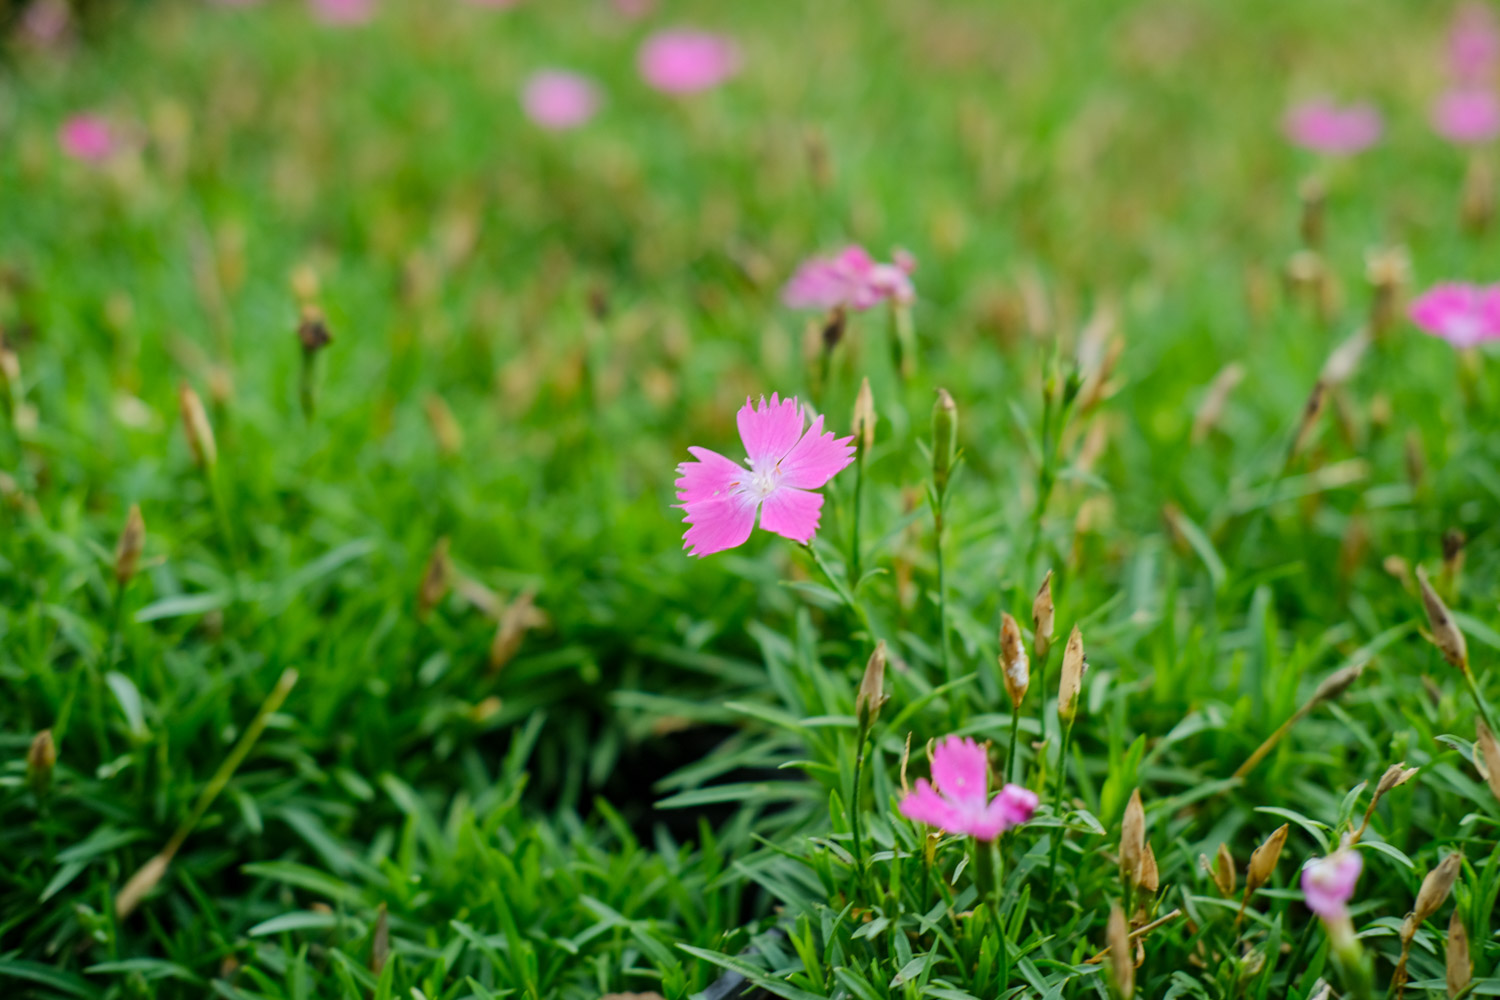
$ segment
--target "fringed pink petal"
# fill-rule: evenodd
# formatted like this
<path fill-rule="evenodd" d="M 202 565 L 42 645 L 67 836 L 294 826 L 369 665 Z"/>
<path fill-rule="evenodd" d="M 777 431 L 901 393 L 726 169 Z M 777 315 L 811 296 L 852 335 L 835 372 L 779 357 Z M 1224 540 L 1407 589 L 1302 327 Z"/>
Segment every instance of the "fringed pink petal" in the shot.
<path fill-rule="evenodd" d="M 824 499 L 822 495 L 782 485 L 763 498 L 761 510 L 761 528 L 803 544 L 809 543 L 818 529 L 821 509 Z"/>
<path fill-rule="evenodd" d="M 733 490 L 748 473 L 745 467 L 709 449 L 690 446 L 689 451 L 697 461 L 683 463 L 678 466 L 679 477 L 674 484 L 677 491 L 677 499 L 684 504 L 694 504 L 726 495 Z"/>
<path fill-rule="evenodd" d="M 839 439 L 831 432 L 823 431 L 823 418 L 820 414 L 813 422 L 807 432 L 780 462 L 781 484 L 800 489 L 819 489 L 854 460 L 853 436 Z"/>
<path fill-rule="evenodd" d="M 964 816 L 955 806 L 936 791 L 926 779 L 917 779 L 915 790 L 900 801 L 899 808 L 900 813 L 909 819 L 945 830 L 950 833 L 963 834 L 968 832 Z"/>
<path fill-rule="evenodd" d="M 937 786 L 945 796 L 961 806 L 966 806 L 977 812 L 985 808 L 988 797 L 988 762 L 986 752 L 971 739 L 951 735 L 938 743 L 933 753 L 932 774 Z"/>
<path fill-rule="evenodd" d="M 684 505 L 685 514 L 684 521 L 691 526 L 684 534 L 684 546 L 691 555 L 700 557 L 736 547 L 747 541 L 755 523 L 756 505 L 752 499 L 740 494 L 731 494 L 724 497 Z"/>
<path fill-rule="evenodd" d="M 774 392 L 769 403 L 762 397 L 757 407 L 748 399 L 737 415 L 738 429 L 753 467 L 758 471 L 766 471 L 788 453 L 800 438 L 805 422 L 796 397 L 782 400 Z"/>

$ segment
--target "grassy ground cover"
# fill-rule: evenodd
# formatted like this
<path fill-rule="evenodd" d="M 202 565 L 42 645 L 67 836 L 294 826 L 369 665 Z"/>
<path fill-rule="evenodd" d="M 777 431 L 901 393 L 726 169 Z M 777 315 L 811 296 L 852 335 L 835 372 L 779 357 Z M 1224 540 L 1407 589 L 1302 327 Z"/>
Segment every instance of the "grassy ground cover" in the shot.
<path fill-rule="evenodd" d="M 1438 281 L 1496 278 L 1486 156 L 1434 136 L 1427 110 L 1447 84 L 1450 6 L 1268 0 L 1251 8 L 1198 1 L 669 3 L 636 18 L 601 0 L 515 5 L 382 0 L 368 24 L 329 25 L 299 2 L 93 4 L 60 42 L 14 32 L 0 95 L 0 997 L 592 999 L 626 991 L 685 998 L 726 980 L 781 998 L 1254 997 L 1373 996 L 1404 974 L 1408 996 L 1500 996 L 1500 777 L 1487 778 L 1478 722 L 1496 699 L 1500 379 L 1491 347 L 1458 349 L 1407 321 L 1406 302 Z M 690 559 L 673 486 L 691 445 L 742 456 L 735 416 L 748 396 L 795 395 L 843 437 L 866 379 L 876 419 L 858 460 L 831 480 L 811 548 L 759 529 L 732 551 Z M 986 745 L 993 789 L 1010 780 L 1039 795 L 1034 816 L 990 843 L 904 819 L 899 805 L 949 733 Z M 779 292 L 802 260 L 853 243 L 914 256 L 915 303 L 841 315 L 786 307 Z M 728 33 L 743 66 L 724 86 L 686 97 L 656 93 L 637 73 L 642 40 L 674 24 Z M 1386 119 L 1380 142 L 1355 156 L 1318 156 L 1285 140 L 1286 108 L 1319 93 L 1374 102 Z M 547 66 L 587 74 L 602 104 L 582 128 L 551 132 L 526 119 L 517 96 Z M 1345 931 L 1308 911 L 1298 869 L 1348 840 L 1362 862 Z M 113 150 L 97 162 L 67 156 L 58 130 L 84 112 L 108 122 Z M 1029 657 L 1029 685 L 1017 699 L 1001 668 L 1003 614 Z M 880 641 L 886 703 L 861 715 L 855 695 Z M 1424 611 L 1420 574 L 1452 615 Z M 1033 613 L 1045 577 L 1055 624 Z"/>

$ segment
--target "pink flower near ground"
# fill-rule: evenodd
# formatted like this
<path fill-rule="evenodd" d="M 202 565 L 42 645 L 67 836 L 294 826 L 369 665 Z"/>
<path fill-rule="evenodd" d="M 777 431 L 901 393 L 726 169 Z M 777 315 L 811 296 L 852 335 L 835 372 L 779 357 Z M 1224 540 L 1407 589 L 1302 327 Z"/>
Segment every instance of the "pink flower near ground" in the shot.
<path fill-rule="evenodd" d="M 741 65 L 741 56 L 737 45 L 726 36 L 702 31 L 676 29 L 659 32 L 646 40 L 638 54 L 638 68 L 644 80 L 652 87 L 662 92 L 677 95 L 696 93 L 719 86 L 737 73 Z"/>
<path fill-rule="evenodd" d="M 1356 882 L 1362 870 L 1362 858 L 1357 851 L 1342 848 L 1327 857 L 1311 859 L 1302 869 L 1301 886 L 1308 908 L 1323 919 L 1336 920 L 1346 915 L 1346 905 L 1354 893 Z"/>
<path fill-rule="evenodd" d="M 1457 144 L 1472 145 L 1487 143 L 1500 135 L 1500 98 L 1491 90 L 1484 88 L 1463 88 L 1450 91 L 1441 96 L 1432 109 L 1433 128 L 1444 138 Z"/>
<path fill-rule="evenodd" d="M 983 841 L 993 840 L 1002 833 L 1031 819 L 1038 804 L 1038 795 L 1018 785 L 1008 784 L 991 800 L 988 793 L 989 766 L 985 750 L 972 739 L 950 735 L 938 743 L 932 754 L 932 785 L 925 779 L 918 779 L 914 790 L 901 801 L 899 811 L 909 819 L 939 828 L 949 833 L 972 836 Z"/>
<path fill-rule="evenodd" d="M 763 396 L 757 408 L 748 399 L 737 415 L 738 429 L 748 456 L 746 468 L 711 450 L 695 447 L 688 449 L 696 460 L 678 465 L 677 496 L 689 527 L 684 536 L 684 547 L 694 556 L 704 556 L 736 547 L 747 541 L 759 512 L 761 528 L 806 545 L 819 527 L 823 496 L 810 491 L 818 489 L 853 461 L 852 437 L 839 438 L 823 429 L 823 416 L 817 416 L 804 434 L 804 416 L 795 397 L 783 401 L 774 393 L 768 404 Z"/>
<path fill-rule="evenodd" d="M 782 301 L 792 309 L 827 309 L 842 307 L 861 310 L 870 308 L 887 299 L 907 305 L 916 296 L 909 276 L 916 263 L 908 252 L 897 251 L 894 264 L 877 263 L 863 247 L 851 245 L 832 257 L 814 257 L 804 262 L 782 290 Z"/>
<path fill-rule="evenodd" d="M 1451 76 L 1460 85 L 1474 85 L 1490 82 L 1500 61 L 1500 29 L 1494 15 L 1486 4 L 1479 2 L 1467 2 L 1457 11 L 1449 36 L 1449 63 Z"/>
<path fill-rule="evenodd" d="M 525 84 L 521 99 L 523 110 L 534 123 L 551 130 L 566 130 L 582 126 L 594 116 L 600 105 L 599 90 L 590 80 L 578 74 L 560 70 L 543 70 L 532 75 Z"/>
<path fill-rule="evenodd" d="M 375 0 L 310 0 L 314 16 L 327 25 L 350 26 L 365 23 L 373 18 L 375 11 Z"/>
<path fill-rule="evenodd" d="M 1378 141 L 1383 131 L 1383 120 L 1375 106 L 1365 103 L 1342 106 L 1323 99 L 1316 99 L 1299 104 L 1290 110 L 1283 122 L 1286 134 L 1293 143 L 1316 152 L 1337 155 L 1350 155 L 1367 149 Z"/>
<path fill-rule="evenodd" d="M 102 162 L 110 158 L 118 148 L 118 141 L 113 129 L 106 119 L 96 114 L 78 114 L 67 119 L 59 129 L 59 142 L 64 153 L 75 160 L 92 163 Z"/>
<path fill-rule="evenodd" d="M 1467 348 L 1500 337 L 1500 286 L 1481 286 L 1463 283 L 1444 283 L 1435 286 L 1418 296 L 1410 305 L 1409 314 L 1412 321 L 1425 332 L 1443 338 L 1456 347 Z"/>

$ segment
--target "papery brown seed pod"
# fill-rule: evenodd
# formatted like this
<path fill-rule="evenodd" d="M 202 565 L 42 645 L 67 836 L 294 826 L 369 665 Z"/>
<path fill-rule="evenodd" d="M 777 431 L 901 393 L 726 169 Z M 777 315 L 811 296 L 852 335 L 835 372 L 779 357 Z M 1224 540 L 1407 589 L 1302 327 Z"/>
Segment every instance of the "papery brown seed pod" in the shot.
<path fill-rule="evenodd" d="M 1057 708 L 1059 718 L 1066 722 L 1071 722 L 1076 716 L 1078 700 L 1086 667 L 1086 658 L 1080 629 L 1075 625 L 1070 633 L 1065 649 L 1059 684 L 1059 694 Z"/>
<path fill-rule="evenodd" d="M 1392 765 L 1384 773 L 1378 783 L 1374 796 L 1377 800 L 1391 790 L 1407 782 L 1419 772 L 1420 768 L 1406 768 L 1404 761 Z"/>
<path fill-rule="evenodd" d="M 887 661 L 886 641 L 880 640 L 869 658 L 856 695 L 855 712 L 860 734 L 866 733 L 877 719 L 880 711 L 888 696 L 884 692 L 884 678 Z"/>
<path fill-rule="evenodd" d="M 424 572 L 418 595 L 418 620 L 425 620 L 448 593 L 451 582 L 451 561 L 449 557 L 449 538 L 445 536 L 439 538 L 431 553 Z"/>
<path fill-rule="evenodd" d="M 1500 744 L 1495 736 L 1483 720 L 1476 720 L 1477 736 L 1475 746 L 1475 764 L 1479 765 L 1485 779 L 1493 795 L 1500 801 Z"/>
<path fill-rule="evenodd" d="M 1463 854 L 1455 851 L 1448 854 L 1424 879 L 1417 896 L 1412 912 L 1407 919 L 1413 923 L 1413 931 L 1435 913 L 1447 899 L 1462 869 Z"/>
<path fill-rule="evenodd" d="M 204 470 L 210 470 L 217 464 L 217 450 L 213 430 L 200 398 L 190 386 L 183 382 L 179 387 L 179 404 L 185 438 L 196 464 Z"/>
<path fill-rule="evenodd" d="M 853 412 L 851 432 L 857 445 L 866 453 L 873 444 L 877 419 L 872 392 L 868 377 L 864 377 L 856 398 Z"/>
<path fill-rule="evenodd" d="M 1034 598 L 1032 609 L 1034 632 L 1033 644 L 1036 657 L 1044 661 L 1048 655 L 1055 630 L 1055 611 L 1052 592 L 1052 583 L 1053 571 L 1049 568 Z"/>
<path fill-rule="evenodd" d="M 1254 893 L 1269 881 L 1278 862 L 1289 833 L 1289 825 L 1283 824 L 1262 844 L 1252 853 L 1247 869 L 1246 880 L 1247 895 Z"/>
<path fill-rule="evenodd" d="M 1124 913 L 1117 903 L 1112 903 L 1107 925 L 1108 964 L 1113 983 L 1121 1000 L 1130 1000 L 1133 996 L 1135 967 Z"/>
<path fill-rule="evenodd" d="M 129 584 L 136 574 L 144 548 L 146 533 L 145 524 L 138 505 L 132 505 L 128 512 L 125 524 L 117 543 L 115 554 L 114 571 L 118 585 L 122 588 Z"/>
<path fill-rule="evenodd" d="M 1007 612 L 1003 612 L 999 640 L 999 651 L 998 660 L 1005 689 L 1011 700 L 1013 710 L 1018 710 L 1029 688 L 1029 660 L 1019 626 L 1014 618 Z"/>
<path fill-rule="evenodd" d="M 1448 609 L 1431 584 L 1423 568 L 1418 565 L 1416 574 L 1429 624 L 1433 642 L 1448 662 L 1463 672 L 1468 672 L 1468 658 L 1465 638 L 1453 619 Z"/>
<path fill-rule="evenodd" d="M 1226 898 L 1231 897 L 1235 894 L 1238 882 L 1236 865 L 1226 843 L 1221 842 L 1219 846 L 1211 873 L 1216 886 Z"/>
<path fill-rule="evenodd" d="M 1467 930 L 1460 916 L 1459 908 L 1455 907 L 1450 919 L 1445 952 L 1446 983 L 1450 1000 L 1454 1000 L 1468 988 L 1472 979 L 1472 965 Z"/>
<path fill-rule="evenodd" d="M 1140 871 L 1139 883 L 1138 887 L 1153 895 L 1158 891 L 1160 883 L 1159 867 L 1151 843 L 1146 841 Z"/>
<path fill-rule="evenodd" d="M 29 746 L 26 761 L 26 778 L 28 787 L 40 798 L 45 797 L 50 790 L 57 760 L 56 744 L 51 729 L 46 729 L 37 733 Z"/>
<path fill-rule="evenodd" d="M 535 621 L 534 591 L 526 590 L 516 597 L 502 612 L 489 653 L 489 666 L 491 673 L 497 672 L 509 662 L 519 650 L 525 634 Z"/>
<path fill-rule="evenodd" d="M 1119 857 L 1122 876 L 1132 885 L 1139 885 L 1145 845 L 1145 816 L 1139 788 L 1134 788 L 1123 814 L 1121 836 L 1119 846 Z"/>
<path fill-rule="evenodd" d="M 1360 677 L 1368 665 L 1368 660 L 1335 671 L 1316 688 L 1312 697 L 1304 708 L 1303 713 L 1319 704 L 1333 699 L 1341 695 Z"/>

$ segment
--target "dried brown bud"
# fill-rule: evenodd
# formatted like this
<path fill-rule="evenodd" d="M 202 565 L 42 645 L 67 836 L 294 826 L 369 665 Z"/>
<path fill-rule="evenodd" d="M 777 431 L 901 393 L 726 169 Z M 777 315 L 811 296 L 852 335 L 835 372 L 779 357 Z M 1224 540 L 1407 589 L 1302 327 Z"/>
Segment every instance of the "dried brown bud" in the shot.
<path fill-rule="evenodd" d="M 1145 817 L 1139 787 L 1133 790 L 1124 812 L 1119 849 L 1119 857 L 1122 876 L 1132 885 L 1140 885 L 1141 868 L 1145 847 Z"/>
<path fill-rule="evenodd" d="M 1370 338 L 1363 330 L 1359 330 L 1336 347 L 1326 360 L 1321 375 L 1321 380 L 1330 386 L 1342 384 L 1354 374 L 1370 342 Z"/>
<path fill-rule="evenodd" d="M 1273 873 L 1288 836 L 1289 828 L 1288 824 L 1283 824 L 1261 845 L 1252 854 L 1247 868 L 1246 881 L 1247 895 L 1254 893 L 1268 881 Z"/>
<path fill-rule="evenodd" d="M 132 580 L 137 571 L 144 548 L 146 533 L 145 524 L 138 505 L 132 505 L 129 509 L 124 527 L 118 540 L 115 555 L 114 570 L 118 585 L 123 588 Z"/>
<path fill-rule="evenodd" d="M 1390 766 L 1379 780 L 1373 797 L 1377 800 L 1391 790 L 1407 782 L 1419 772 L 1420 768 L 1406 768 L 1404 761 Z"/>
<path fill-rule="evenodd" d="M 1447 899 L 1461 871 L 1463 856 L 1461 852 L 1455 851 L 1445 856 L 1443 860 L 1427 874 L 1420 888 L 1412 911 L 1407 917 L 1401 933 L 1403 941 L 1409 940 L 1417 928 L 1437 911 Z"/>
<path fill-rule="evenodd" d="M 1138 887 L 1153 895 L 1158 891 L 1160 882 L 1159 867 L 1151 844 L 1147 840 L 1142 861 Z"/>
<path fill-rule="evenodd" d="M 873 444 L 877 419 L 873 396 L 868 377 L 862 380 L 855 402 L 852 420 L 852 434 L 858 447 L 867 452 Z"/>
<path fill-rule="evenodd" d="M 217 464 L 217 451 L 213 430 L 200 398 L 190 386 L 183 382 L 179 387 L 179 404 L 185 438 L 196 464 L 202 469 L 211 470 Z"/>
<path fill-rule="evenodd" d="M 1201 443 L 1218 426 L 1229 397 L 1244 378 L 1246 368 L 1239 362 L 1231 362 L 1219 371 L 1209 385 L 1195 414 L 1192 432 L 1193 443 Z"/>
<path fill-rule="evenodd" d="M 39 798 L 47 795 L 50 789 L 57 760 L 56 746 L 51 730 L 47 729 L 39 732 L 33 739 L 29 747 L 26 759 L 26 772 L 27 784 Z"/>
<path fill-rule="evenodd" d="M 1366 276 L 1372 288 L 1372 296 L 1369 326 L 1371 334 L 1376 339 L 1382 338 L 1394 328 L 1400 316 L 1400 300 L 1410 272 L 1410 261 L 1404 248 L 1396 246 L 1370 252 L 1366 258 Z"/>
<path fill-rule="evenodd" d="M 1323 702 L 1339 697 L 1360 677 L 1367 666 L 1368 660 L 1346 667 L 1334 672 L 1319 685 L 1305 708 L 1309 709 Z"/>
<path fill-rule="evenodd" d="M 433 549 L 426 566 L 418 595 L 418 618 L 423 621 L 448 593 L 451 581 L 451 562 L 449 558 L 449 539 L 445 536 L 439 538 Z"/>
<path fill-rule="evenodd" d="M 130 915 L 156 886 L 165 874 L 173 857 L 164 851 L 152 857 L 131 877 L 115 898 L 115 910 L 117 919 L 124 919 Z"/>
<path fill-rule="evenodd" d="M 1416 574 L 1434 643 L 1448 662 L 1462 671 L 1468 672 L 1468 660 L 1466 644 L 1463 634 L 1454 622 L 1448 609 L 1430 583 L 1424 569 L 1418 565 Z"/>
<path fill-rule="evenodd" d="M 887 661 L 887 652 L 884 640 L 879 640 L 868 661 L 856 695 L 855 712 L 861 734 L 866 733 L 877 719 L 881 708 L 888 697 L 884 692 L 884 678 Z"/>
<path fill-rule="evenodd" d="M 461 426 L 443 398 L 436 394 L 429 394 L 423 402 L 430 429 L 441 453 L 445 456 L 450 457 L 457 455 L 463 447 L 464 436 Z"/>
<path fill-rule="evenodd" d="M 1235 863 L 1226 843 L 1221 842 L 1217 851 L 1211 874 L 1216 885 L 1225 897 L 1230 897 L 1235 893 L 1237 885 L 1237 873 Z"/>
<path fill-rule="evenodd" d="M 1500 747 L 1495 736 L 1482 719 L 1476 722 L 1477 732 L 1475 747 L 1475 762 L 1482 772 L 1492 793 L 1500 801 Z"/>
<path fill-rule="evenodd" d="M 305 355 L 310 358 L 326 348 L 332 342 L 332 336 L 321 311 L 316 305 L 306 304 L 302 308 L 296 334 Z"/>
<path fill-rule="evenodd" d="M 847 326 L 847 313 L 843 306 L 835 306 L 825 319 L 821 328 L 821 336 L 824 352 L 832 352 L 842 340 Z"/>
<path fill-rule="evenodd" d="M 1455 908 L 1450 918 L 1446 947 L 1446 983 L 1450 1000 L 1457 997 L 1466 990 L 1472 980 L 1472 965 L 1467 930 L 1461 918 L 1458 907 Z"/>
<path fill-rule="evenodd" d="M 387 905 L 383 902 L 378 906 L 375 926 L 372 939 L 370 963 L 370 971 L 378 977 L 381 973 L 389 957 L 390 948 Z"/>
<path fill-rule="evenodd" d="M 497 672 L 511 660 L 519 650 L 525 634 L 535 623 L 534 590 L 525 590 L 503 610 L 489 653 L 489 667 L 491 672 Z"/>
<path fill-rule="evenodd" d="M 1013 710 L 1018 710 L 1026 694 L 1029 684 L 1029 661 L 1019 626 L 1014 618 L 1007 612 L 1003 612 L 999 640 L 999 663 L 1005 688 L 1012 702 Z"/>
<path fill-rule="evenodd" d="M 1135 967 L 1124 913 L 1117 903 L 1112 903 L 1107 928 L 1108 963 L 1114 986 L 1121 1000 L 1130 1000 L 1133 996 Z"/>
<path fill-rule="evenodd" d="M 1059 718 L 1066 722 L 1071 722 L 1076 716 L 1078 700 L 1086 667 L 1086 660 L 1080 628 L 1076 624 L 1070 633 L 1065 649 L 1059 684 L 1059 692 L 1057 708 Z"/>
<path fill-rule="evenodd" d="M 1052 580 L 1053 572 L 1049 568 L 1035 596 L 1032 607 L 1034 631 L 1034 651 L 1039 660 L 1045 660 L 1049 652 L 1055 629 L 1055 611 L 1052 592 Z"/>

